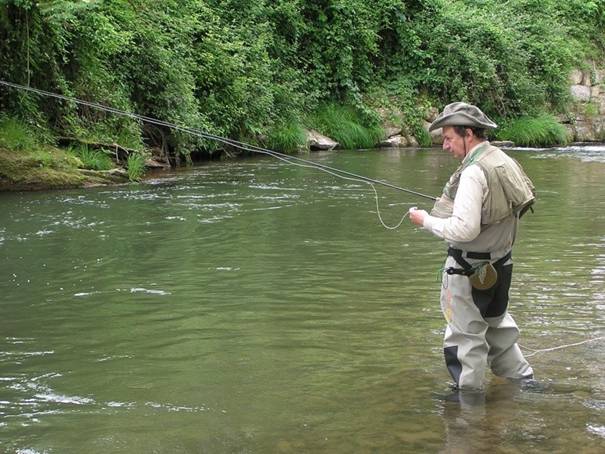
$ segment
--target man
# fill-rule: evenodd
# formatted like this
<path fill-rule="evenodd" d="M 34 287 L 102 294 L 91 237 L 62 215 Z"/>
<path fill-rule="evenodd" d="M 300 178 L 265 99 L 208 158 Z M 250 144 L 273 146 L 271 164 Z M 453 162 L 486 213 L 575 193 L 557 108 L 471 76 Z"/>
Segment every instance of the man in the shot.
<path fill-rule="evenodd" d="M 478 107 L 460 102 L 448 104 L 430 126 L 429 131 L 442 128 L 443 149 L 463 162 L 450 178 L 430 215 L 424 210 L 410 209 L 410 221 L 445 240 L 449 245 L 443 276 L 441 292 L 441 307 L 447 323 L 444 341 L 445 362 L 458 390 L 482 390 L 485 373 L 488 365 L 496 375 L 516 380 L 533 379 L 533 372 L 517 344 L 519 331 L 514 319 L 507 313 L 508 296 L 512 273 L 511 252 L 520 218 L 534 201 L 534 188 L 518 163 L 486 140 L 485 130 L 498 127 Z"/>

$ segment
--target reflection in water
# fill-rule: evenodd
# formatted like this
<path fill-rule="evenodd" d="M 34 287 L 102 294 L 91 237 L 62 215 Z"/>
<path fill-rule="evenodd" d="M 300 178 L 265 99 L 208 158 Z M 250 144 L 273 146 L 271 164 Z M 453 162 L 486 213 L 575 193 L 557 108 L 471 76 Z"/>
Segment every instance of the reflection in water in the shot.
<path fill-rule="evenodd" d="M 605 442 L 604 340 L 534 355 L 532 365 L 545 389 L 537 393 L 492 376 L 480 405 L 445 399 L 448 377 L 442 357 L 443 320 L 439 310 L 437 273 L 445 255 L 445 245 L 405 223 L 397 232 L 381 229 L 376 217 L 373 192 L 366 186 L 264 158 L 206 165 L 134 186 L 63 192 L 1 195 L 0 253 L 0 367 L 0 452 L 483 452 L 497 448 L 504 452 L 600 452 Z M 605 335 L 605 238 L 602 227 L 605 220 L 604 162 L 595 150 L 514 152 L 539 188 L 535 214 L 525 216 L 516 251 L 511 310 L 523 331 L 520 343 L 535 351 Z M 438 194 L 457 163 L 439 150 L 317 153 L 311 159 L 427 193 Z M 424 202 L 385 188 L 378 190 L 386 223 L 395 224 L 409 207 Z"/>
<path fill-rule="evenodd" d="M 585 404 L 592 401 L 588 397 L 599 393 L 599 391 L 579 384 L 560 384 L 547 379 L 528 388 L 500 379 L 495 379 L 485 393 L 452 393 L 443 397 L 441 407 L 446 435 L 444 452 L 460 453 L 477 452 L 486 452 L 498 447 L 511 447 L 525 446 L 539 452 L 568 452 L 583 446 L 581 450 L 591 445 L 584 442 L 574 445 L 585 438 L 583 431 L 594 432 L 589 423 L 586 427 L 578 421 L 568 421 L 567 418 L 581 417 L 582 410 L 574 407 L 573 403 L 579 401 Z M 562 421 L 558 423 L 551 416 L 562 411 Z M 563 440 L 561 433 L 572 433 L 571 439 Z M 600 446 L 598 440 L 595 446 Z"/>

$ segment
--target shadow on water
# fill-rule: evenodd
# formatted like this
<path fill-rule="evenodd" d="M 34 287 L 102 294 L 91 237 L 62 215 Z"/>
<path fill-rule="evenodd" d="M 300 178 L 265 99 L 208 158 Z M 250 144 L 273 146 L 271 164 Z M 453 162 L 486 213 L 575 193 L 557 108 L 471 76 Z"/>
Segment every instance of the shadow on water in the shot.
<path fill-rule="evenodd" d="M 326 174 L 263 158 L 223 163 L 213 163 L 127 187 L 0 196 L 0 267 L 4 276 L 0 288 L 0 451 L 33 453 L 54 452 L 486 452 L 601 452 L 605 439 L 605 340 L 532 355 L 532 366 L 546 390 L 529 391 L 490 375 L 480 406 L 443 399 L 449 379 L 440 353 L 444 324 L 439 308 L 439 273 L 446 245 L 406 222 L 398 231 L 383 230 L 376 218 L 373 192 L 363 183 L 338 180 Z M 521 343 L 527 351 L 545 349 L 605 335 L 605 161 L 600 150 L 510 151 L 522 163 L 538 188 L 536 212 L 525 217 L 515 250 L 511 310 L 522 331 Z M 437 194 L 457 164 L 438 149 L 316 153 L 310 159 L 430 194 Z M 384 219 L 392 225 L 412 205 L 429 208 L 424 202 L 388 189 L 378 190 Z"/>

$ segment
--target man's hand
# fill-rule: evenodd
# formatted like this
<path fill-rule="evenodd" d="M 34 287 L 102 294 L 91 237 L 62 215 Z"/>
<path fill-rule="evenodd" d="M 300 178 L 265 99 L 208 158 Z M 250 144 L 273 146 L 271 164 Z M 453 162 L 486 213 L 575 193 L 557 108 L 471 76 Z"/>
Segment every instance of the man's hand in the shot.
<path fill-rule="evenodd" d="M 429 214 L 424 210 L 418 210 L 417 208 L 413 207 L 414 208 L 410 208 L 409 213 L 410 219 L 413 224 L 423 227 L 424 218 Z"/>

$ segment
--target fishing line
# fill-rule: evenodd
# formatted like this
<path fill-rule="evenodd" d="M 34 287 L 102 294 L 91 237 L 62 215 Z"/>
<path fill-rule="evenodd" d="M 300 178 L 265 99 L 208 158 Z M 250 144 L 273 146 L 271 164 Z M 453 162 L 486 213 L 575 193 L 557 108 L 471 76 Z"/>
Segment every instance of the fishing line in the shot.
<path fill-rule="evenodd" d="M 435 201 L 435 197 L 405 188 L 400 187 L 384 181 L 374 179 L 312 161 L 256 146 L 242 142 L 208 133 L 196 128 L 184 127 L 179 125 L 154 118 L 129 112 L 100 104 L 34 88 L 0 80 L 0 85 L 66 101 L 137 120 L 147 123 L 165 127 L 224 144 L 245 151 L 267 155 L 293 165 L 302 167 L 319 169 L 338 178 L 346 180 L 365 183 L 371 186 L 374 192 L 378 219 L 383 227 L 390 230 L 398 229 L 410 212 L 406 211 L 399 222 L 394 226 L 390 226 L 385 223 L 380 212 L 378 192 L 375 185 L 381 185 L 417 196 Z"/>
<path fill-rule="evenodd" d="M 392 226 L 387 225 L 384 221 L 382 217 L 379 205 L 379 197 L 378 192 L 375 186 L 372 182 L 357 178 L 346 177 L 342 175 L 339 175 L 329 170 L 323 169 L 322 170 L 327 173 L 342 179 L 357 182 L 366 183 L 373 189 L 375 197 L 376 209 L 377 216 L 381 224 L 385 229 L 392 230 L 399 228 L 405 219 L 409 215 L 409 211 L 405 212 L 400 220 L 396 225 Z M 316 168 L 315 166 L 293 162 L 284 157 L 279 155 L 275 155 L 268 153 L 275 158 L 283 161 L 295 166 L 301 167 L 312 168 Z"/>
<path fill-rule="evenodd" d="M 591 342 L 600 340 L 605 339 L 605 335 L 600 337 L 592 338 L 582 341 L 575 343 L 562 345 L 560 346 L 549 348 L 536 350 L 523 346 L 519 344 L 520 348 L 530 351 L 531 353 L 525 355 L 525 357 L 530 357 L 540 353 L 548 352 L 581 345 Z"/>

